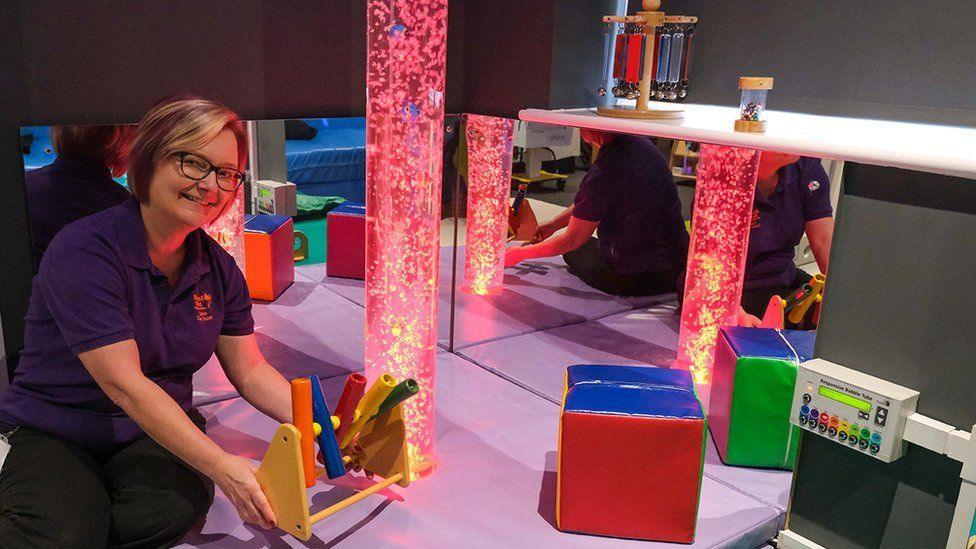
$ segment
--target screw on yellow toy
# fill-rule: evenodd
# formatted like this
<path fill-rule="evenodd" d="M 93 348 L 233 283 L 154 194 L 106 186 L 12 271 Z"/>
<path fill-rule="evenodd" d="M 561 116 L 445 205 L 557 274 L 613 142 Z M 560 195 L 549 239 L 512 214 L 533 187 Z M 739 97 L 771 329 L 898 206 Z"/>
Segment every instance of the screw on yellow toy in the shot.
<path fill-rule="evenodd" d="M 358 373 L 349 377 L 335 416 L 330 414 L 317 377 L 295 379 L 291 381 L 293 422 L 282 424 L 276 432 L 258 470 L 257 478 L 276 516 L 278 527 L 304 541 L 311 539 L 311 525 L 395 483 L 405 487 L 409 485 L 412 475 L 426 468 L 425 463 L 411 471 L 408 461 L 405 430 L 401 403 L 417 393 L 419 386 L 412 378 L 398 383 L 390 374 L 384 374 L 364 393 L 365 379 Z M 323 472 L 331 479 L 345 475 L 348 469 L 363 470 L 384 480 L 312 515 L 306 492 Z M 316 468 L 314 442 L 318 438 L 320 457 L 326 468 Z M 340 440 L 336 435 L 337 429 L 344 433 Z"/>
<path fill-rule="evenodd" d="M 800 324 L 806 316 L 810 308 L 821 303 L 823 299 L 823 293 L 825 285 L 825 276 L 821 274 L 816 274 L 806 283 L 789 294 L 785 299 L 776 295 L 772 296 L 762 319 L 761 326 L 767 328 L 784 329 L 786 320 L 793 324 Z M 814 320 L 815 325 L 819 314 L 815 311 Z"/>

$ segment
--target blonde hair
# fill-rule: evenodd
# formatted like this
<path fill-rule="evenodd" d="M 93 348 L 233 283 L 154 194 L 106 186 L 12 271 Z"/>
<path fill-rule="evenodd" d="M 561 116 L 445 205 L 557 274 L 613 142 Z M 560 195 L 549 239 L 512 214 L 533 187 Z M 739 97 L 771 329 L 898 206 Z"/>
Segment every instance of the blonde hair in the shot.
<path fill-rule="evenodd" d="M 216 102 L 194 97 L 180 97 L 162 101 L 152 108 L 141 121 L 132 146 L 129 160 L 128 183 L 131 191 L 140 202 L 147 203 L 149 198 L 149 187 L 158 165 L 175 153 L 196 150 L 206 145 L 225 129 L 231 130 L 237 140 L 238 169 L 243 171 L 246 167 L 248 146 L 246 129 L 237 114 L 225 106 Z"/>

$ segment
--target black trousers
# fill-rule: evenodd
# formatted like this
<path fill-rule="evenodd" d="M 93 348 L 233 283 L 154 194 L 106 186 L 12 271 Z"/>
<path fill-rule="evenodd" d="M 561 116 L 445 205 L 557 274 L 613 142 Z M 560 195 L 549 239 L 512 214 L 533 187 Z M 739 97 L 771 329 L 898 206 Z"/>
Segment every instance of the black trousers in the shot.
<path fill-rule="evenodd" d="M 583 246 L 563 255 L 569 271 L 591 287 L 612 295 L 625 296 L 642 296 L 657 295 L 676 291 L 676 281 L 679 271 L 671 270 L 624 275 L 616 272 L 613 268 L 598 252 L 597 239 L 591 237 Z"/>
<path fill-rule="evenodd" d="M 742 297 L 742 308 L 748 313 L 762 318 L 772 296 L 777 295 L 784 298 L 797 288 L 810 281 L 811 275 L 798 268 L 793 281 L 790 286 L 786 286 L 743 290 Z M 793 324 L 786 320 L 786 328 L 795 329 L 813 329 L 812 318 L 814 307 L 811 307 L 800 324 Z"/>
<path fill-rule="evenodd" d="M 205 515 L 213 501 L 214 487 L 211 481 L 147 437 L 134 442 L 111 455 L 97 457 L 74 444 L 46 433 L 20 426 L 9 437 L 11 449 L 0 471 L 0 548 L 153 548 L 174 546 Z M 203 418 L 192 410 L 191 417 L 203 429 Z"/>

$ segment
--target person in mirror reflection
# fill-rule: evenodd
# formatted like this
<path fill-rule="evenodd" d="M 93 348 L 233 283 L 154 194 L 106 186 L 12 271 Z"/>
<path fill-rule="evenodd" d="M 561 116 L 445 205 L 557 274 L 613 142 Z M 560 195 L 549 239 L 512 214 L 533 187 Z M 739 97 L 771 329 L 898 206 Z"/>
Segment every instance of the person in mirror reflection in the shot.
<path fill-rule="evenodd" d="M 574 203 L 553 219 L 540 225 L 532 242 L 527 246 L 507 248 L 504 265 L 513 266 L 526 259 L 563 255 L 569 271 L 590 286 L 609 294 L 625 296 L 654 295 L 676 291 L 676 282 L 686 265 L 689 239 L 682 216 L 680 200 L 666 159 L 649 138 L 581 129 L 581 138 L 600 149 L 597 158 L 582 181 Z M 552 235 L 565 228 L 563 233 Z"/>
<path fill-rule="evenodd" d="M 810 275 L 794 263 L 795 249 L 805 232 L 820 272 L 826 274 L 834 224 L 829 179 L 820 159 L 767 151 L 762 151 L 760 160 L 744 278 L 739 325 L 758 326 L 772 295 L 784 297 L 810 280 Z"/>
<path fill-rule="evenodd" d="M 265 360 L 256 343 L 249 296 L 244 277 L 231 256 L 201 229 L 220 215 L 245 182 L 247 139 L 243 123 L 228 108 L 208 100 L 184 98 L 158 104 L 143 117 L 133 143 L 128 175 L 134 198 L 68 225 L 52 240 L 35 279 L 26 320 L 25 347 L 10 386 L 0 402 L 0 427 L 11 447 L 0 472 L 0 547 L 159 547 L 175 545 L 206 513 L 213 500 L 215 482 L 245 521 L 267 528 L 277 519 L 258 483 L 252 462 L 223 451 L 205 432 L 205 418 L 192 407 L 192 375 L 215 353 L 230 381 L 246 401 L 281 423 L 291 421 L 290 384 Z"/>
<path fill-rule="evenodd" d="M 32 238 L 35 266 L 39 264 L 44 253 L 56 234 L 69 223 L 119 204 L 131 196 L 128 190 L 112 178 L 126 173 L 128 156 L 135 127 L 130 125 L 81 125 L 77 126 L 52 126 L 51 131 L 51 143 L 57 157 L 52 164 L 25 173 L 29 224 Z"/>

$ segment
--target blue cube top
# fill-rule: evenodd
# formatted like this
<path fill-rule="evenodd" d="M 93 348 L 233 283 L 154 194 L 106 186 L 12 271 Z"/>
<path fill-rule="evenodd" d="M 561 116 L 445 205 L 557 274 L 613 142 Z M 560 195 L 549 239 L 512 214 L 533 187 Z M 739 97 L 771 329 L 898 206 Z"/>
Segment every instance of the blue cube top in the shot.
<path fill-rule="evenodd" d="M 682 370 L 634 366 L 592 365 L 573 365 L 567 369 L 567 391 L 565 397 L 564 410 L 571 412 L 631 416 L 703 419 L 704 415 L 696 394 L 690 373 Z"/>
<path fill-rule="evenodd" d="M 359 202 L 347 201 L 329 211 L 329 215 L 341 215 L 362 216 L 366 216 L 366 207 L 365 203 Z"/>
<path fill-rule="evenodd" d="M 803 362 L 812 358 L 815 336 L 813 332 L 794 330 L 778 330 L 766 328 L 753 328 L 730 326 L 722 328 L 722 333 L 737 356 L 742 357 L 757 357 L 772 358 L 797 362 Z"/>
<path fill-rule="evenodd" d="M 244 222 L 244 229 L 246 232 L 271 234 L 292 218 L 285 216 L 261 214 L 256 215 L 246 214 Z"/>

